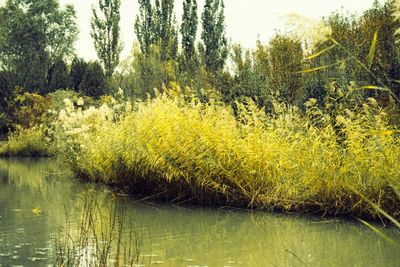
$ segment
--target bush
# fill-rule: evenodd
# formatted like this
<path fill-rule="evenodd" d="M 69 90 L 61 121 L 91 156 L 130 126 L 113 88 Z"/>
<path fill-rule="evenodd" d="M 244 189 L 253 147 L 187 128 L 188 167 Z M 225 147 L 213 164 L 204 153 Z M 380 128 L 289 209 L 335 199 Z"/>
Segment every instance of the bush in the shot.
<path fill-rule="evenodd" d="M 24 129 L 20 128 L 13 133 L 9 134 L 7 142 L 3 143 L 0 147 L 0 156 L 4 157 L 5 156 L 34 157 L 44 157 L 53 155 L 54 151 L 49 142 L 50 140 L 46 137 L 45 130 L 40 127 L 33 127 L 28 129 Z"/>

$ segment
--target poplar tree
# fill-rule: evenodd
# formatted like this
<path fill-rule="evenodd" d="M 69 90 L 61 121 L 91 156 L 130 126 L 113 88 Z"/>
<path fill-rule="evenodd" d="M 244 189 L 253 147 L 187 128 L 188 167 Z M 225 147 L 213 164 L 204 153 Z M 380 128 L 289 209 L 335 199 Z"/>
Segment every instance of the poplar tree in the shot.
<path fill-rule="evenodd" d="M 176 23 L 174 12 L 174 0 L 155 0 L 155 21 L 154 25 L 155 41 L 160 47 L 161 56 L 161 60 L 164 61 L 173 59 L 176 57 L 178 48 L 178 40 L 177 31 L 175 27 Z"/>
<path fill-rule="evenodd" d="M 99 10 L 102 15 L 100 16 L 97 9 L 92 6 L 92 12 L 93 14 L 91 22 L 91 35 L 94 41 L 95 48 L 99 59 L 104 67 L 106 76 L 111 77 L 119 62 L 122 45 L 120 38 L 120 28 L 119 24 L 120 20 L 120 10 L 121 0 L 99 0 Z"/>
<path fill-rule="evenodd" d="M 226 59 L 228 55 L 228 44 L 226 36 L 225 27 L 224 5 L 223 0 L 206 0 L 204 8 L 202 15 L 202 27 L 203 27 L 201 36 L 202 42 L 201 46 L 200 46 L 204 63 L 207 70 L 212 73 L 217 73 L 223 70 L 224 65 Z"/>
<path fill-rule="evenodd" d="M 134 28 L 137 38 L 139 42 L 142 53 L 146 55 L 150 53 L 150 48 L 153 43 L 154 45 L 154 31 L 153 33 L 154 25 L 153 8 L 150 0 L 138 0 L 139 4 L 139 13 L 136 18 Z"/>
<path fill-rule="evenodd" d="M 197 4 L 196 0 L 184 0 L 183 5 L 183 11 L 181 27 L 180 31 L 182 38 L 181 42 L 182 48 L 182 52 L 183 60 L 185 65 L 189 65 L 195 62 L 196 58 L 195 44 L 198 24 Z"/>

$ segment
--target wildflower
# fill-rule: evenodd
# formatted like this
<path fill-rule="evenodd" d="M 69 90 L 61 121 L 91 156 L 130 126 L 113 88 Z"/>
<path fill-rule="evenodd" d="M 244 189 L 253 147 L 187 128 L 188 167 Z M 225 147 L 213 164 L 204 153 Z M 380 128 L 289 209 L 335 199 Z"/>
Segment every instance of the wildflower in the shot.
<path fill-rule="evenodd" d="M 324 22 L 320 20 L 314 20 L 294 13 L 286 16 L 285 17 L 286 26 L 290 32 L 291 32 L 300 39 L 304 40 L 310 47 L 311 49 L 315 46 L 324 42 L 328 40 L 332 34 L 332 30 L 330 26 L 329 26 Z"/>
<path fill-rule="evenodd" d="M 80 97 L 77 101 L 77 105 L 79 106 L 83 106 L 84 105 L 84 101 L 82 97 Z"/>
<path fill-rule="evenodd" d="M 120 96 L 123 96 L 123 92 L 122 88 L 119 87 L 118 90 L 117 94 Z"/>
<path fill-rule="evenodd" d="M 74 106 L 70 99 L 67 98 L 63 100 L 63 101 L 65 105 L 65 110 L 68 112 L 72 112 L 74 108 Z"/>

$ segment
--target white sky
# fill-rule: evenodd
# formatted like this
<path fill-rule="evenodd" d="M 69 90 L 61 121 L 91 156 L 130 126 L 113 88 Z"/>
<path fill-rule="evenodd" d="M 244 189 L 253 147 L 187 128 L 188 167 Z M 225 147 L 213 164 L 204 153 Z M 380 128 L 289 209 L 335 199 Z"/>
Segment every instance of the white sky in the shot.
<path fill-rule="evenodd" d="M 265 43 L 273 35 L 276 29 L 283 30 L 283 23 L 281 17 L 291 13 L 296 13 L 313 18 L 319 18 L 326 16 L 337 10 L 342 10 L 343 12 L 356 13 L 360 14 L 371 6 L 374 0 L 265 0 L 225 0 L 226 29 L 228 37 L 232 42 L 241 43 L 244 47 L 249 48 L 255 47 L 256 41 L 258 39 Z M 78 55 L 88 59 L 95 59 L 96 55 L 90 35 L 91 4 L 97 4 L 98 0 L 60 0 L 61 5 L 68 4 L 73 4 L 77 13 L 80 32 L 76 48 Z M 138 0 L 121 0 L 121 33 L 124 45 L 122 57 L 129 55 L 135 36 L 133 27 L 135 18 L 138 11 Z M 180 21 L 183 0 L 175 0 L 175 6 L 178 23 Z M 199 24 L 202 8 L 205 0 L 198 0 L 199 16 Z M 198 31 L 201 31 L 201 26 L 199 25 Z M 0 0 L 0 5 L 4 0 Z M 385 0 L 381 0 L 379 2 L 385 2 Z"/>

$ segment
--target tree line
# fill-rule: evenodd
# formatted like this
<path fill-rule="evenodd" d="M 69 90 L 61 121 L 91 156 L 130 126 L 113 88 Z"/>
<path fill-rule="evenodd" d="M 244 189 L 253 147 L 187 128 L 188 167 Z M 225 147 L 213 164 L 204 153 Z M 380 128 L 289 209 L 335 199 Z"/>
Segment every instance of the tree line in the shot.
<path fill-rule="evenodd" d="M 307 99 L 314 98 L 325 104 L 327 95 L 333 93 L 339 96 L 351 88 L 384 84 L 390 87 L 396 96 L 400 96 L 400 80 L 399 51 L 395 33 L 399 25 L 391 19 L 392 2 L 381 4 L 375 2 L 371 8 L 360 16 L 351 16 L 335 13 L 323 20 L 332 28 L 332 39 L 341 45 L 328 41 L 306 52 L 306 44 L 289 33 L 277 32 L 266 45 L 258 41 L 255 49 L 249 51 L 237 44 L 230 44 L 227 39 L 223 0 L 205 0 L 201 15 L 196 0 L 183 0 L 181 23 L 177 23 L 174 0 L 138 0 L 139 8 L 133 29 L 138 42 L 133 45 L 131 56 L 126 59 L 119 59 L 122 48 L 120 29 L 121 0 L 100 0 L 92 7 L 91 34 L 98 57 L 97 61 L 88 62 L 76 56 L 74 47 L 78 34 L 75 9 L 72 5 L 60 6 L 58 0 L 7 0 L 0 10 L 0 83 L 1 111 L 5 110 L 8 98 L 12 96 L 17 86 L 28 92 L 46 94 L 59 89 L 70 89 L 94 97 L 112 93 L 121 87 L 127 96 L 144 98 L 154 94 L 154 89 L 161 90 L 173 81 L 183 88 L 190 87 L 201 99 L 204 90 L 215 89 L 220 92 L 224 101 L 230 103 L 250 97 L 262 106 L 267 106 L 271 98 L 277 98 L 289 104 L 302 106 Z M 385 100 L 385 94 L 377 91 L 357 91 L 358 97 L 380 96 Z M 375 34 L 377 39 L 373 61 L 369 64 L 367 56 Z M 364 71 L 366 65 L 370 65 L 368 71 Z"/>

